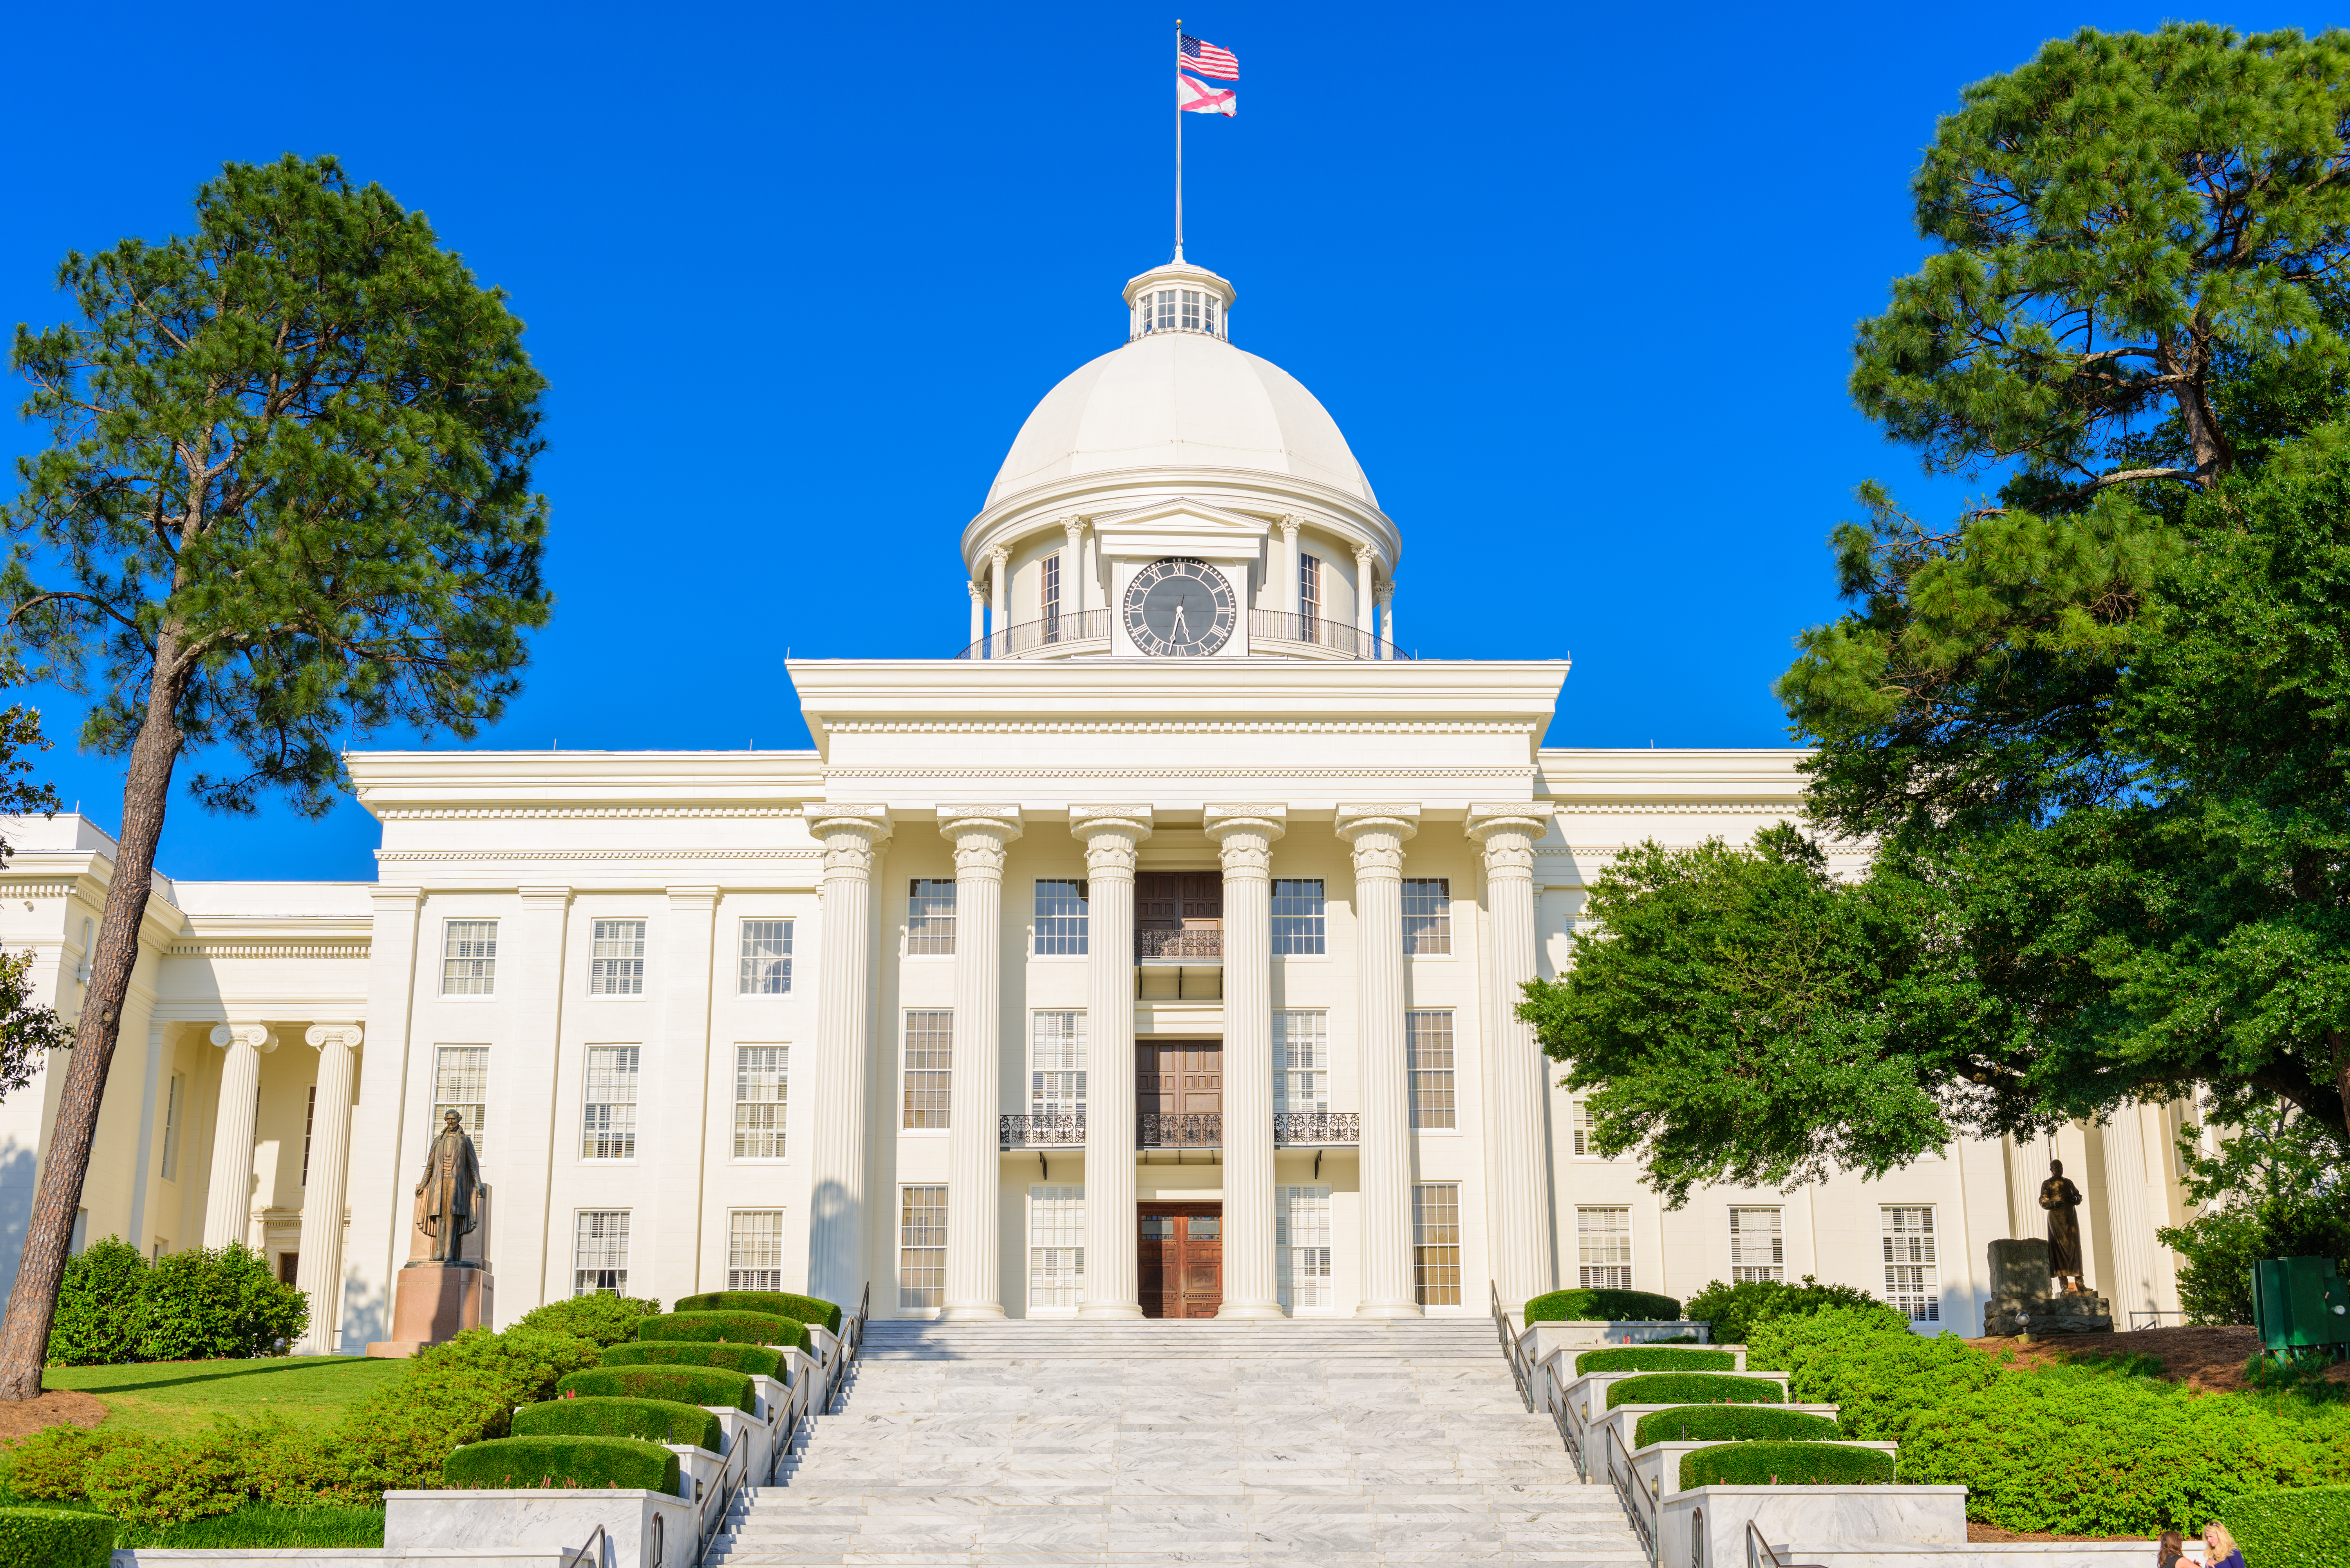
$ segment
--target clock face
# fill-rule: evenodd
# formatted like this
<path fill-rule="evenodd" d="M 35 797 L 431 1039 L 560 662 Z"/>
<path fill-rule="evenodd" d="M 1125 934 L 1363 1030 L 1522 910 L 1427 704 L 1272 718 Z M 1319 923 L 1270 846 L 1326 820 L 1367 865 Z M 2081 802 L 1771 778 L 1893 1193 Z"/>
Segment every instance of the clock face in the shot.
<path fill-rule="evenodd" d="M 1145 655 L 1175 657 L 1212 655 L 1225 645 L 1235 628 L 1237 602 L 1233 589 L 1223 573 L 1203 561 L 1183 556 L 1158 560 L 1139 571 L 1130 581 L 1123 601 L 1124 622 L 1130 640 Z"/>

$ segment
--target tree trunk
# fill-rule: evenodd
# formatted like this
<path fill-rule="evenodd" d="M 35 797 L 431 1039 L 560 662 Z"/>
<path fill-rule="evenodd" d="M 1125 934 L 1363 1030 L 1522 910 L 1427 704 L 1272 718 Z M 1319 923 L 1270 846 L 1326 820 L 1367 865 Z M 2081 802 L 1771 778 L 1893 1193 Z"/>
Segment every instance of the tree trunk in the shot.
<path fill-rule="evenodd" d="M 2338 1028 L 2327 1031 L 2327 1040 L 2332 1054 L 2332 1063 L 2336 1091 L 2340 1097 L 2345 1131 L 2350 1131 L 2350 1035 Z"/>
<path fill-rule="evenodd" d="M 151 889 L 153 863 L 176 760 L 183 741 L 174 713 L 182 682 L 174 628 L 160 635 L 147 711 L 126 772 L 120 838 L 67 1073 L 0 1337 L 0 1401 L 26 1401 L 39 1397 L 48 1337 L 101 1102 L 120 1029 L 122 1006 L 139 954 L 140 929 Z"/>

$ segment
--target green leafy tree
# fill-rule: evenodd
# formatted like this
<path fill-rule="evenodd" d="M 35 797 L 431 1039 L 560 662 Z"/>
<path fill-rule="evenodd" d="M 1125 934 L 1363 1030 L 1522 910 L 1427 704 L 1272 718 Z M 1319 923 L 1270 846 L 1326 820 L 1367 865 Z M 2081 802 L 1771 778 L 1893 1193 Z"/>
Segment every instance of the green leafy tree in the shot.
<path fill-rule="evenodd" d="M 51 1051 L 68 1047 L 71 1036 L 53 1008 L 32 1000 L 36 988 L 30 952 L 0 952 L 0 1098 L 28 1085 Z M 32 777 L 33 757 L 50 744 L 41 733 L 38 712 L 20 703 L 0 710 L 0 814 L 14 815 L 55 812 L 58 804 L 53 786 Z M 10 846 L 0 839 L 0 866 L 5 866 Z"/>
<path fill-rule="evenodd" d="M 132 965 L 172 776 L 182 753 L 200 748 L 229 763 L 193 773 L 192 792 L 213 807 L 243 811 L 272 789 L 318 815 L 346 782 L 336 742 L 392 724 L 473 736 L 518 688 L 525 629 L 544 624 L 550 604 L 539 576 L 546 505 L 529 487 L 545 389 L 502 293 L 480 286 L 425 222 L 376 185 L 355 186 L 334 160 L 288 158 L 266 166 L 229 165 L 196 194 L 194 232 L 155 245 L 134 239 L 59 268 L 78 319 L 16 336 L 13 361 L 32 385 L 26 414 L 49 428 L 49 445 L 20 464 L 21 492 L 4 515 L 15 549 L 6 575 L 8 652 L 38 676 L 93 696 L 83 744 L 127 761 L 119 855 L 0 1346 L 0 1399 L 32 1398 Z"/>
<path fill-rule="evenodd" d="M 2198 1127 L 2183 1127 L 2179 1140 L 2186 1196 L 2200 1211 L 2185 1225 L 2158 1230 L 2159 1241 L 2179 1254 L 2179 1301 L 2192 1324 L 2241 1324 L 2251 1323 L 2252 1263 L 2265 1258 L 2322 1255 L 2350 1270 L 2350 1192 L 2344 1188 L 2340 1146 L 2322 1124 L 2288 1107 L 2257 1107 L 2213 1149 L 2205 1149 Z"/>

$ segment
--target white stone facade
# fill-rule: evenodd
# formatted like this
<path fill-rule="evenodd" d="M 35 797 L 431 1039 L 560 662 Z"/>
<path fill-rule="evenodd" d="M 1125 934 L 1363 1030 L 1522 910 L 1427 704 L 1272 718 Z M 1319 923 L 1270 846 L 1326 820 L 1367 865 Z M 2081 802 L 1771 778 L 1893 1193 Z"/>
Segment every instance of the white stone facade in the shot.
<path fill-rule="evenodd" d="M 1873 1184 L 1848 1178 L 1783 1194 L 1709 1189 L 1666 1213 L 1625 1163 L 1582 1153 L 1575 1108 L 1512 1009 L 1520 981 L 1567 965 L 1586 887 L 1624 845 L 1739 841 L 1800 809 L 1796 752 L 1546 749 L 1565 663 L 1401 658 L 1392 588 L 1401 543 L 1330 418 L 1295 379 L 1229 343 L 1230 285 L 1181 262 L 1128 285 L 1132 339 L 1074 374 L 1038 405 L 962 545 L 972 578 L 966 656 L 790 664 L 816 748 L 803 753 L 361 753 L 348 759 L 359 798 L 383 827 L 374 884 L 158 883 L 84 1197 L 86 1231 L 161 1251 L 240 1238 L 274 1254 L 316 1301 L 312 1351 L 385 1340 L 397 1272 L 415 1254 L 409 1195 L 440 1109 L 454 1105 L 475 1133 L 491 1199 L 469 1250 L 495 1271 L 497 1320 L 598 1284 L 664 1298 L 739 1284 L 807 1291 L 887 1315 L 1130 1317 L 1174 1300 L 1151 1211 L 1183 1212 L 1187 1268 L 1211 1251 L 1220 1277 L 1186 1300 L 1234 1317 L 1473 1314 L 1565 1284 L 1618 1282 L 1684 1297 L 1738 1269 L 1816 1276 L 1907 1299 L 1922 1325 L 1980 1332 L 1985 1242 L 2043 1230 L 2033 1198 L 2048 1151 L 1967 1142 Z M 2176 1307 L 2169 1260 L 2145 1232 L 2184 1217 L 2170 1155 L 2178 1106 L 2055 1140 L 2082 1188 L 2092 1281 L 2123 1310 Z M 36 951 L 44 993 L 70 1013 L 113 845 L 83 818 L 10 825 L 0 943 Z M 18 1246 L 62 1074 L 52 1069 L 0 1107 L 0 1248 Z M 1167 880 L 1214 915 L 1170 914 Z"/>

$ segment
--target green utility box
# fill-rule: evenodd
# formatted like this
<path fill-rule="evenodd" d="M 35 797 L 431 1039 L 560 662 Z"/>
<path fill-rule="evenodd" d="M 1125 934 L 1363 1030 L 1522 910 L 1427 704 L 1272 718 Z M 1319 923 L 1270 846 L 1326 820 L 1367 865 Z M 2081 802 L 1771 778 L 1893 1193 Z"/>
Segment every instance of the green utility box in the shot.
<path fill-rule="evenodd" d="M 2254 1321 L 2264 1351 L 2282 1353 L 2306 1347 L 2350 1345 L 2350 1288 L 2337 1272 L 2334 1261 L 2315 1256 L 2256 1261 L 2252 1274 Z"/>

